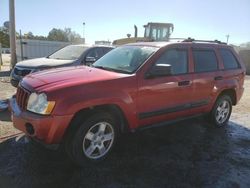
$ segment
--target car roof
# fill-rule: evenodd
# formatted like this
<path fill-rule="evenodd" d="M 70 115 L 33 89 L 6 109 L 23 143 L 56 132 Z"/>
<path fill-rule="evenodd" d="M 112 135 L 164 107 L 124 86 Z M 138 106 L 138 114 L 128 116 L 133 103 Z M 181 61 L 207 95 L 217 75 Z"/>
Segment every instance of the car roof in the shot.
<path fill-rule="evenodd" d="M 206 42 L 191 42 L 179 41 L 175 42 L 169 41 L 171 42 L 141 42 L 126 44 L 126 46 L 141 46 L 156 47 L 160 48 L 171 45 L 175 45 L 184 46 L 191 45 L 195 47 L 230 47 L 230 46 L 224 43 L 217 43 L 212 41 Z"/>
<path fill-rule="evenodd" d="M 86 47 L 90 48 L 91 47 L 103 47 L 110 48 L 114 48 L 114 46 L 102 45 L 98 45 L 84 44 L 71 44 L 67 46 L 75 46 Z"/>
<path fill-rule="evenodd" d="M 168 44 L 172 44 L 172 42 L 138 42 L 136 43 L 131 43 L 124 45 L 127 46 L 145 46 L 156 47 L 160 47 L 158 48 L 165 46 L 170 45 Z"/>

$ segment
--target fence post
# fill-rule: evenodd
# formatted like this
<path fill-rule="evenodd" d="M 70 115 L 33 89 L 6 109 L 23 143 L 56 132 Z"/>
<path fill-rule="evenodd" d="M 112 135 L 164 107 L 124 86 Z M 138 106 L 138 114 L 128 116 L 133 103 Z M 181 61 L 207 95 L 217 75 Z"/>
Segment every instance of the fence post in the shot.
<path fill-rule="evenodd" d="M 2 64 L 3 66 L 2 55 L 2 46 L 0 42 L 0 71 L 1 69 Z"/>

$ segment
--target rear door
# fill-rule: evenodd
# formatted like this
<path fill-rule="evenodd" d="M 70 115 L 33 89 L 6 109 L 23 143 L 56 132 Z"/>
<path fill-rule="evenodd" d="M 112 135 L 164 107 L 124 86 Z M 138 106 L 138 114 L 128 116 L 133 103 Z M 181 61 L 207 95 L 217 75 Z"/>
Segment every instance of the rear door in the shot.
<path fill-rule="evenodd" d="M 217 82 L 221 82 L 223 78 L 222 75 L 222 71 L 219 70 L 219 62 L 215 50 L 211 48 L 192 48 L 193 70 L 194 68 L 193 79 L 193 85 L 194 91 L 193 96 L 193 100 L 200 102 L 200 112 L 205 112 L 209 110 L 209 109 L 208 105 L 212 103 L 215 96 L 216 96 L 218 88 L 216 86 Z"/>

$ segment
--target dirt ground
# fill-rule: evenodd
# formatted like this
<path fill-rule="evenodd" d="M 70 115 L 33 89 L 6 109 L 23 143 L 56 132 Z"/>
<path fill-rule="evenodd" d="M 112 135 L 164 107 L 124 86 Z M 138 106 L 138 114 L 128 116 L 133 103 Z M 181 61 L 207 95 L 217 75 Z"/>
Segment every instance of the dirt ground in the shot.
<path fill-rule="evenodd" d="M 234 107 L 232 115 L 229 123 L 225 128 L 215 129 L 202 118 L 187 121 L 176 124 L 126 135 L 121 138 L 114 151 L 108 159 L 99 164 L 91 165 L 87 163 L 85 168 L 80 168 L 73 165 L 64 154 L 56 151 L 51 151 L 30 143 L 26 141 L 25 137 L 16 137 L 5 140 L 0 143 L 0 188 L 18 187 L 19 188 L 38 188 L 71 187 L 75 188 L 84 187 L 105 187 L 109 188 L 138 187 L 184 187 L 243 188 L 250 188 L 250 75 L 245 80 L 245 92 L 238 106 Z M 9 112 L 0 112 L 0 135 L 2 136 L 18 132 L 12 126 Z M 4 99 L 11 96 L 15 90 L 8 82 L 8 78 L 2 74 L 0 84 L 0 99 Z"/>

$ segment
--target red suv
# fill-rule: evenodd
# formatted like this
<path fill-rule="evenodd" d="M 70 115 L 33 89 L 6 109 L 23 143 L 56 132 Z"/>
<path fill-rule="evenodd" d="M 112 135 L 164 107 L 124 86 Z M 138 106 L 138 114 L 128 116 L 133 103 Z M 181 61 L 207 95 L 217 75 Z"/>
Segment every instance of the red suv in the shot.
<path fill-rule="evenodd" d="M 120 133 L 161 125 L 171 122 L 201 115 L 208 115 L 215 126 L 220 127 L 227 124 L 232 110 L 232 105 L 236 105 L 243 93 L 243 85 L 245 73 L 245 67 L 232 47 L 218 41 L 208 42 L 188 39 L 182 42 L 158 42 L 138 43 L 121 46 L 113 50 L 94 63 L 92 67 L 85 66 L 62 68 L 34 73 L 25 77 L 19 85 L 16 95 L 11 101 L 13 122 L 15 127 L 21 130 L 33 139 L 48 145 L 63 143 L 68 154 L 76 163 L 83 165 L 86 160 L 98 161 L 106 157 L 113 147 Z"/>

